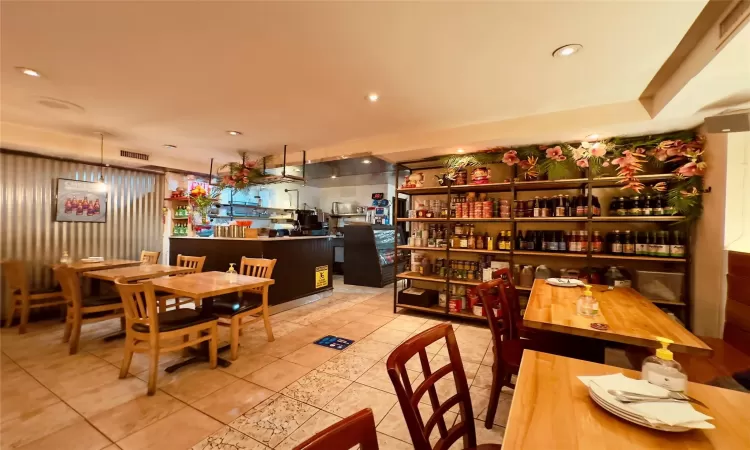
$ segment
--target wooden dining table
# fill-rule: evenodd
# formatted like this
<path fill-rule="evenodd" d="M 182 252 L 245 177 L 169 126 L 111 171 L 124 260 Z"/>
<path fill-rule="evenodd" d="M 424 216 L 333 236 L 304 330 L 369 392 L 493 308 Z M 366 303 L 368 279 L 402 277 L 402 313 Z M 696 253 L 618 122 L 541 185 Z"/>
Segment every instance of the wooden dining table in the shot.
<path fill-rule="evenodd" d="M 621 373 L 630 378 L 640 378 L 640 372 L 549 354 L 526 350 L 523 355 L 510 409 L 509 416 L 502 445 L 504 450 L 521 449 L 554 449 L 558 450 L 605 449 L 611 450 L 652 449 L 666 450 L 671 449 L 750 449 L 750 394 L 691 382 L 688 383 L 688 394 L 704 403 L 706 407 L 694 404 L 695 409 L 714 418 L 708 421 L 717 428 L 709 430 L 692 430 L 678 433 L 652 430 L 616 417 L 597 405 L 589 396 L 588 389 L 577 377 Z"/>
<path fill-rule="evenodd" d="M 577 314 L 576 305 L 577 300 L 583 293 L 583 287 L 558 287 L 547 284 L 545 280 L 537 279 L 533 285 L 523 318 L 523 324 L 527 327 L 550 331 L 599 340 L 652 348 L 661 347 L 656 337 L 665 337 L 675 342 L 668 347 L 675 352 L 692 354 L 702 356 L 709 356 L 713 353 L 710 347 L 632 288 L 618 287 L 611 290 L 605 285 L 592 285 L 592 292 L 599 304 L 599 314 L 594 317 L 585 317 Z M 607 329 L 595 329 L 591 324 L 605 324 Z"/>
<path fill-rule="evenodd" d="M 273 279 L 235 274 L 234 278 L 225 272 L 212 271 L 206 272 L 194 273 L 176 277 L 158 278 L 151 280 L 155 289 L 166 291 L 181 297 L 188 297 L 200 302 L 202 314 L 213 315 L 213 297 L 226 294 L 245 291 L 256 288 L 262 288 L 262 295 L 267 299 L 269 287 L 275 283 Z M 200 349 L 192 351 L 193 357 L 186 360 L 170 366 L 164 369 L 168 372 L 172 372 L 184 366 L 198 362 L 208 361 L 208 342 L 202 342 Z M 230 366 L 231 362 L 222 358 L 218 358 L 218 364 L 224 367 Z M 229 345 L 220 346 L 219 351 L 228 349 Z"/>
<path fill-rule="evenodd" d="M 84 272 L 82 276 L 107 281 L 113 281 L 118 278 L 128 282 L 154 278 L 172 275 L 186 274 L 194 271 L 195 269 L 189 267 L 158 264 L 149 264 L 143 263 L 136 266 L 114 268 Z"/>

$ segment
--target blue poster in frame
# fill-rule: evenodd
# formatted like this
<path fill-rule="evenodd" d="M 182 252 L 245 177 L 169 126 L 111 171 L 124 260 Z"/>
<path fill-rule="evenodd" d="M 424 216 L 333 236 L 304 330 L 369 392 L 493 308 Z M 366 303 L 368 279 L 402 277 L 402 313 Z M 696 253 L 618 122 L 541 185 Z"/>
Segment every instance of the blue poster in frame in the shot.
<path fill-rule="evenodd" d="M 328 335 L 314 342 L 315 344 L 334 349 L 339 350 L 343 350 L 355 342 L 355 341 L 347 339 L 334 336 Z"/>

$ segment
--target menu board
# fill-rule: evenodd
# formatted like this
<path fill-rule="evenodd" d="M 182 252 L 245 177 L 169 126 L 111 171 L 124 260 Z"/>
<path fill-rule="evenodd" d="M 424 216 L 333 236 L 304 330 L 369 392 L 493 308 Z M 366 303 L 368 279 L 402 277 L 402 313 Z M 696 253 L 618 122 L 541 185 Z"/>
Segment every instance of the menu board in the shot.
<path fill-rule="evenodd" d="M 55 220 L 59 222 L 81 222 L 102 223 L 106 223 L 107 197 L 107 190 L 105 184 L 96 182 L 89 182 L 66 179 L 58 179 L 58 184 L 56 204 Z"/>

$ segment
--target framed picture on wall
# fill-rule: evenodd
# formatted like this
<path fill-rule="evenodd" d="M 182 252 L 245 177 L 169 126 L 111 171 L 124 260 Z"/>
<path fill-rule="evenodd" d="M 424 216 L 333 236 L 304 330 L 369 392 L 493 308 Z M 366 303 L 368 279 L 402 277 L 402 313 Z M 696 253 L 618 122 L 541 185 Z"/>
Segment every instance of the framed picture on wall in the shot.
<path fill-rule="evenodd" d="M 106 185 L 98 182 L 90 182 L 58 178 L 56 203 L 55 220 L 59 222 L 79 222 L 102 223 L 106 223 L 107 203 L 107 192 Z"/>

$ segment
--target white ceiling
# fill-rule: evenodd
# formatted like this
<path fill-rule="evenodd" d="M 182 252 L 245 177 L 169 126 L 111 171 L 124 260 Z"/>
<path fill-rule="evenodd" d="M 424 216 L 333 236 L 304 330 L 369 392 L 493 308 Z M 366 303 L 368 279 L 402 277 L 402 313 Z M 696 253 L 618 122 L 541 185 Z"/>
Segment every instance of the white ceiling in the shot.
<path fill-rule="evenodd" d="M 261 154 L 278 152 L 285 143 L 295 148 L 327 147 L 362 138 L 437 129 L 635 100 L 685 33 L 707 1 L 614 2 L 603 0 L 568 2 L 445 3 L 441 2 L 382 3 L 94 2 L 3 2 L 1 19 L 2 121 L 85 135 L 93 130 L 107 130 L 119 146 L 181 160 L 207 161 L 212 155 L 222 162 L 234 157 L 238 148 Z M 80 105 L 85 111 L 58 110 L 38 105 L 39 97 L 51 97 Z M 552 50 L 567 43 L 581 43 L 585 50 L 570 58 L 551 58 Z M 29 66 L 43 73 L 42 80 L 20 75 L 15 66 Z M 369 91 L 381 93 L 381 100 L 373 105 L 364 99 Z M 224 134 L 230 128 L 245 132 L 240 138 Z M 179 145 L 178 151 L 161 148 L 162 143 Z"/>

